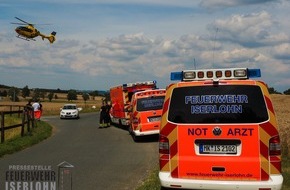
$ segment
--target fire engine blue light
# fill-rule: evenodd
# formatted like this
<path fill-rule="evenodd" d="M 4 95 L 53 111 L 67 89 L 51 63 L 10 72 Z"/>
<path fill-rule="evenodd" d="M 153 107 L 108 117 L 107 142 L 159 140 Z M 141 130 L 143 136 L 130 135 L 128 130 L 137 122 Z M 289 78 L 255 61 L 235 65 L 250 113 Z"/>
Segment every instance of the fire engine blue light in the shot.
<path fill-rule="evenodd" d="M 261 73 L 260 69 L 248 69 L 247 74 L 248 72 L 248 77 L 251 78 L 256 78 L 261 77 Z"/>
<path fill-rule="evenodd" d="M 181 72 L 171 72 L 171 78 L 169 79 L 173 80 L 177 80 L 181 81 L 183 78 L 183 73 Z"/>

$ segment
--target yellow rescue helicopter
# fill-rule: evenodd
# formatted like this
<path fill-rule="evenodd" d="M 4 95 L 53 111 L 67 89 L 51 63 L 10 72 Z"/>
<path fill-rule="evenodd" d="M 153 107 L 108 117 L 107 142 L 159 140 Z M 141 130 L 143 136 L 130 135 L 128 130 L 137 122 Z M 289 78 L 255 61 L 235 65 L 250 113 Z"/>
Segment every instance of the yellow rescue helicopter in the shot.
<path fill-rule="evenodd" d="M 32 40 L 35 41 L 34 37 L 41 36 L 42 38 L 42 40 L 47 39 L 48 39 L 50 43 L 52 43 L 57 39 L 55 38 L 56 32 L 53 31 L 50 35 L 45 35 L 41 33 L 33 26 L 36 24 L 32 24 L 25 21 L 17 17 L 14 17 L 23 23 L 12 23 L 10 24 L 24 25 L 26 26 L 18 26 L 15 30 L 18 35 L 17 36 L 18 38 L 23 39 L 28 41 Z"/>

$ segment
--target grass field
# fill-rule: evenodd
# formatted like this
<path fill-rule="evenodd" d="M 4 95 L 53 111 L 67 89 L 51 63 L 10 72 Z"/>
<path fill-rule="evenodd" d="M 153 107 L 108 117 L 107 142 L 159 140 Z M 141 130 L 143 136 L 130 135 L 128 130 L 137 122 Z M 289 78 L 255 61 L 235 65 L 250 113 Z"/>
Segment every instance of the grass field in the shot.
<path fill-rule="evenodd" d="M 15 136 L 14 137 L 10 139 L 6 139 L 5 142 L 0 144 L 0 157 L 5 156 L 3 155 L 11 154 L 18 151 L 22 150 L 40 142 L 47 138 L 51 136 L 52 132 L 52 127 L 47 123 L 42 121 L 38 121 L 37 127 L 33 128 L 30 133 L 26 133 L 23 137 L 20 136 L 20 132 L 17 132 L 13 129 L 11 133 Z"/>
<path fill-rule="evenodd" d="M 276 113 L 279 129 L 282 146 L 283 155 L 288 156 L 286 157 L 290 158 L 290 152 L 287 150 L 290 150 L 290 105 L 290 95 L 272 95 L 271 97 L 273 102 L 275 111 Z"/>
<path fill-rule="evenodd" d="M 43 107 L 43 115 L 54 115 L 59 114 L 60 108 L 65 104 L 70 103 L 74 103 L 78 105 L 76 106 L 83 108 L 84 112 L 87 112 L 97 110 L 101 107 L 101 105 L 103 97 L 96 97 L 93 101 L 91 96 L 90 99 L 85 102 L 81 96 L 79 94 L 77 100 L 72 101 L 68 101 L 66 95 L 64 94 L 59 94 L 61 93 L 57 94 L 58 98 L 59 99 L 54 99 L 50 102 L 49 103 L 48 99 L 41 100 L 41 103 Z M 0 102 L 0 111 L 7 110 L 9 110 L 9 107 L 5 106 L 6 105 L 25 106 L 30 98 L 25 98 L 27 99 L 20 98 L 20 102 L 12 102 L 7 99 L 9 98 L 6 98 L 1 101 Z M 17 110 L 17 107 L 13 108 Z M 91 108 L 94 106 L 96 108 Z"/>

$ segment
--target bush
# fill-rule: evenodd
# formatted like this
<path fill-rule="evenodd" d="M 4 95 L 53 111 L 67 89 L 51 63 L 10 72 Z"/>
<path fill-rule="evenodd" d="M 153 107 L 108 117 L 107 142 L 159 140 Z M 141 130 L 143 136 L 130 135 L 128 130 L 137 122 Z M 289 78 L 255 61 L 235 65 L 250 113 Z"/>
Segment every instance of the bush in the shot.
<path fill-rule="evenodd" d="M 287 90 L 283 92 L 285 95 L 290 95 L 290 89 Z"/>

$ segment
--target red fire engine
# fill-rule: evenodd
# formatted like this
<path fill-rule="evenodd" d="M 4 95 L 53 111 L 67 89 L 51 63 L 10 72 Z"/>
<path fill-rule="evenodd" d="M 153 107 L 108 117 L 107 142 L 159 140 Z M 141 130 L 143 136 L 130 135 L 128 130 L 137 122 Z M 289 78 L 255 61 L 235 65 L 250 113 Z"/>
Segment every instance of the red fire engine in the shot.
<path fill-rule="evenodd" d="M 156 81 L 145 81 L 147 82 L 143 82 L 129 83 L 120 85 L 110 88 L 110 96 L 112 104 L 111 114 L 111 118 L 112 122 L 119 125 L 128 126 L 130 121 L 130 116 L 128 108 L 129 108 L 131 101 L 132 96 L 135 92 L 142 91 L 148 89 L 156 89 Z"/>

